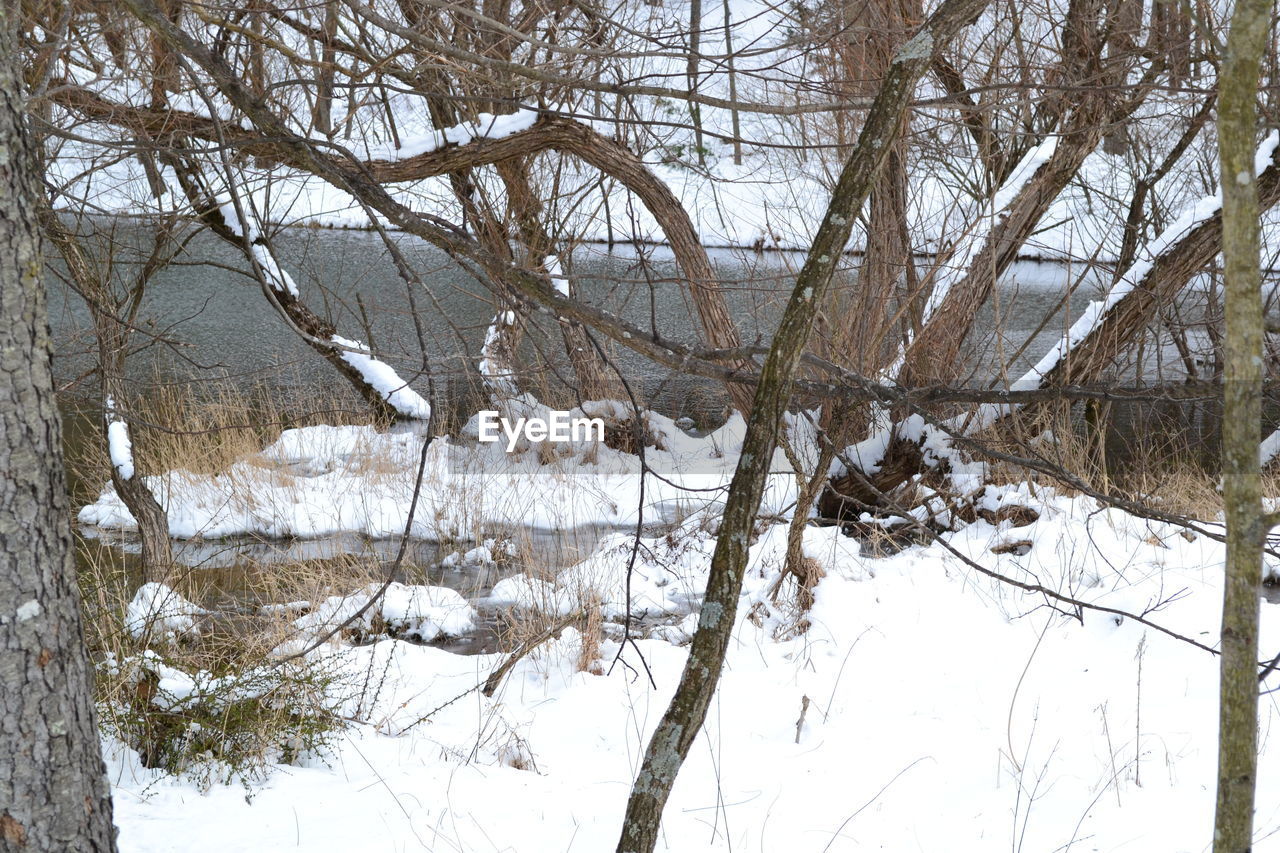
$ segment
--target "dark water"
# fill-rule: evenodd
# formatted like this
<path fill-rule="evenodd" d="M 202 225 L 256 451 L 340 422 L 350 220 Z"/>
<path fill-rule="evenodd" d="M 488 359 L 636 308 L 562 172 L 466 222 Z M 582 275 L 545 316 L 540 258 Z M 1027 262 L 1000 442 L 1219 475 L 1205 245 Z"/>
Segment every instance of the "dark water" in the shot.
<path fill-rule="evenodd" d="M 416 324 L 409 293 L 379 236 L 365 232 L 298 228 L 283 231 L 275 240 L 282 264 L 299 285 L 304 300 L 346 337 L 372 342 L 376 352 L 425 395 L 428 381 L 420 375 L 425 345 L 438 396 L 457 395 L 473 383 L 479 351 L 496 306 L 485 288 L 466 270 L 433 247 L 405 234 L 394 238 L 424 285 L 415 289 Z M 306 387 L 337 385 L 332 371 L 269 307 L 255 280 L 246 276 L 240 252 L 208 233 L 198 234 L 177 261 L 155 276 L 142 301 L 135 344 L 148 343 L 148 333 L 165 338 L 129 357 L 129 372 L 139 382 L 201 383 L 219 379 L 268 388 L 282 396 Z M 997 298 L 984 308 L 971 346 L 973 375 L 982 378 L 1021 374 L 1100 290 L 1096 277 L 1080 282 L 1062 265 L 1019 263 L 1004 278 Z M 567 266 L 583 298 L 677 342 L 697 340 L 698 319 L 669 251 L 661 248 L 608 250 L 590 246 L 577 249 Z M 803 257 L 799 254 L 717 251 L 711 256 L 745 343 L 767 343 Z M 665 413 L 713 422 L 723 413 L 725 398 L 718 384 L 674 374 L 621 347 L 608 346 L 611 359 L 642 401 Z M 55 371 L 65 384 L 91 369 L 94 362 L 88 312 L 81 298 L 56 281 L 50 288 L 50 313 L 57 345 Z M 525 379 L 533 388 L 559 388 L 565 361 L 558 331 L 544 320 L 536 320 L 525 338 L 521 362 L 531 366 Z M 143 225 L 116 225 L 121 243 L 145 246 L 149 236 Z M 120 252 L 117 278 L 124 282 L 135 268 L 127 252 Z M 839 286 L 856 287 L 856 277 L 850 272 Z"/>

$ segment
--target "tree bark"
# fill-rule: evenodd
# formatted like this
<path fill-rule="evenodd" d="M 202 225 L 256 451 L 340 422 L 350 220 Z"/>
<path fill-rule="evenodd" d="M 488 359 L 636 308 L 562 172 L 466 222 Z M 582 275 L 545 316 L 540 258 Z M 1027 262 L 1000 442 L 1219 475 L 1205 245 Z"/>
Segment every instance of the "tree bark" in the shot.
<path fill-rule="evenodd" d="M 23 129 L 14 3 L 0 7 L 0 250 L 0 472 L 0 649 L 0 851 L 115 851 L 110 794 L 100 749 L 92 696 L 92 670 L 85 651 L 69 523 L 69 500 L 61 458 L 61 429 L 53 393 L 50 339 L 40 273 L 43 265 L 37 215 L 38 183 L 34 145 Z"/>
<path fill-rule="evenodd" d="M 686 77 L 690 95 L 696 95 L 699 90 L 699 71 L 702 28 L 702 0 L 690 0 L 689 42 L 686 60 Z M 692 100 L 688 103 L 694 132 L 694 144 L 698 165 L 705 165 L 705 152 L 700 104 Z"/>
<path fill-rule="evenodd" d="M 1270 29 L 1272 3 L 1267 0 L 1238 0 L 1234 9 L 1219 86 L 1218 123 L 1225 293 L 1223 472 L 1227 543 L 1221 637 L 1218 776 L 1213 853 L 1248 853 L 1252 848 L 1253 817 L 1257 775 L 1258 639 L 1264 529 L 1259 459 L 1264 325 L 1261 293 L 1259 199 L 1255 167 L 1256 97 L 1261 61 Z"/>
<path fill-rule="evenodd" d="M 662 812 L 677 774 L 703 722 L 720 675 L 736 615 L 750 539 L 799 360 L 806 347 L 817 308 L 824 299 L 853 225 L 902 127 L 902 118 L 920 76 L 926 71 L 936 50 L 983 9 L 987 0 L 948 0 L 898 52 L 870 111 L 852 155 L 846 163 L 766 357 L 755 391 L 741 456 L 732 481 L 713 556 L 699 622 L 675 696 L 651 738 L 631 793 L 617 850 L 621 853 L 650 853 L 656 844 Z"/>

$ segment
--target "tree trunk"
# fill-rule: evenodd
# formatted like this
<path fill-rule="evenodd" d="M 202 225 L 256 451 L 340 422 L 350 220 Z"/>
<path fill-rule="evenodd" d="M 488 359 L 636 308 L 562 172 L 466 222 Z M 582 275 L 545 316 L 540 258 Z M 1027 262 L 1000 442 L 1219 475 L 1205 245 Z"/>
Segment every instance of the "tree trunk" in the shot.
<path fill-rule="evenodd" d="M 136 465 L 132 472 L 122 472 L 116 465 L 111 465 L 111 481 L 114 489 L 135 520 L 141 542 L 141 552 L 144 580 L 149 581 L 162 581 L 169 577 L 173 566 L 172 541 L 169 534 L 167 513 L 146 484 L 141 471 Z M 109 440 L 108 431 L 113 420 L 122 420 L 133 437 L 128 425 L 127 409 L 121 410 L 125 400 L 122 372 L 119 366 L 113 367 L 100 359 L 102 379 L 104 414 L 101 425 L 104 447 L 108 447 Z"/>
<path fill-rule="evenodd" d="M 1019 251 L 1049 207 L 1076 174 L 1087 156 L 1097 147 L 1109 116 L 1114 117 L 1107 108 L 1106 90 L 1081 96 L 1081 102 L 1068 119 L 1052 156 L 1039 166 L 993 228 L 963 277 L 952 286 L 942 303 L 912 343 L 905 356 L 896 381 L 904 387 L 951 382 L 963 375 L 964 365 L 960 352 L 979 312 L 994 290 L 1001 275 L 1016 258 Z"/>
<path fill-rule="evenodd" d="M 903 46 L 892 63 L 861 132 L 860 138 L 843 170 L 766 357 L 755 391 L 741 456 L 732 481 L 710 567 L 706 593 L 687 662 L 672 702 L 653 734 L 631 792 L 617 850 L 621 853 L 650 853 L 656 844 L 662 812 L 677 774 L 704 720 L 720 675 L 736 615 L 750 539 L 799 360 L 806 346 L 818 304 L 822 303 L 855 221 L 902 127 L 902 118 L 920 77 L 927 69 L 936 50 L 985 7 L 985 0 L 946 0 L 932 18 Z"/>
<path fill-rule="evenodd" d="M 699 89 L 699 71 L 702 28 L 702 0 L 690 0 L 689 42 L 686 67 L 687 84 L 691 94 L 696 95 Z M 689 107 L 694 133 L 694 144 L 698 165 L 705 165 L 705 150 L 700 105 L 690 100 Z"/>
<path fill-rule="evenodd" d="M 41 205 L 40 216 L 43 235 L 56 246 L 67 268 L 68 273 L 85 299 L 90 311 L 99 350 L 98 367 L 104 416 L 100 423 L 104 450 L 109 450 L 108 430 L 112 421 L 122 421 L 131 434 L 128 424 L 129 399 L 124 378 L 124 364 L 131 334 L 131 324 L 116 314 L 120 307 L 115 304 L 109 282 L 103 279 L 111 273 L 95 269 L 76 237 L 47 205 Z M 137 523 L 142 549 L 143 573 L 147 581 L 159 581 L 166 577 L 173 565 L 172 544 L 169 534 L 167 514 L 146 485 L 139 466 L 127 478 L 115 465 L 110 465 L 110 475 L 113 487 Z"/>
<path fill-rule="evenodd" d="M 508 209 L 519 230 L 526 253 L 524 261 L 531 270 L 551 275 L 554 287 L 576 297 L 576 289 L 570 280 L 554 274 L 564 264 L 564 259 L 556 257 L 553 262 L 554 269 L 548 267 L 548 259 L 555 251 L 555 242 L 544 226 L 542 220 L 543 205 L 534 191 L 529 174 L 529 158 L 518 157 L 498 162 L 496 169 L 506 189 Z M 608 395 L 609 384 L 604 360 L 592 343 L 587 328 L 575 321 L 561 318 L 560 326 L 566 353 L 576 380 L 576 390 L 582 399 L 601 399 Z"/>
<path fill-rule="evenodd" d="M 92 696 L 92 671 L 85 651 L 68 516 L 69 500 L 61 458 L 61 429 L 53 394 L 50 339 L 40 273 L 43 263 L 38 227 L 36 153 L 23 128 L 13 3 L 0 7 L 0 152 L 0 207 L 0 441 L 0 618 L 0 850 L 113 851 L 115 846 L 110 793 L 101 756 Z"/>
<path fill-rule="evenodd" d="M 338 19 L 338 0 L 324 0 L 323 29 L 325 40 L 322 50 L 321 65 L 316 74 L 316 92 L 313 110 L 313 127 L 320 133 L 330 137 L 334 132 L 332 120 L 332 110 L 334 98 L 336 52 L 333 45 L 333 40 L 336 36 Z"/>
<path fill-rule="evenodd" d="M 742 142 L 739 110 L 736 105 L 738 99 L 735 54 L 734 50 L 732 17 L 730 0 L 723 0 L 723 11 L 725 32 L 726 64 L 729 100 L 734 105 L 730 108 L 733 151 L 733 161 L 735 165 L 742 165 Z"/>
<path fill-rule="evenodd" d="M 1259 199 L 1255 167 L 1256 94 L 1261 61 L 1270 28 L 1271 3 L 1267 0 L 1238 0 L 1233 14 L 1219 86 L 1219 133 L 1225 296 L 1223 475 L 1227 537 L 1224 601 L 1221 630 L 1218 785 L 1214 831 L 1214 853 L 1248 853 L 1251 849 L 1257 769 L 1258 638 L 1264 528 L 1258 450 L 1260 438 L 1263 350 L 1263 306 L 1261 297 Z"/>

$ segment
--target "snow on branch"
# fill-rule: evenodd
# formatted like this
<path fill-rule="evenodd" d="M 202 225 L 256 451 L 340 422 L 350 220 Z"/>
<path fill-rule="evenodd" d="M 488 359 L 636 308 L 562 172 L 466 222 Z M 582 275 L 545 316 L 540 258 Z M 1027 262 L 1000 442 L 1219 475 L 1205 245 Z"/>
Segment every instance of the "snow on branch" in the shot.
<path fill-rule="evenodd" d="M 568 279 L 565 276 L 559 257 L 555 255 L 551 255 L 546 258 L 545 263 L 546 270 L 555 291 L 561 295 L 567 297 L 570 295 Z"/>
<path fill-rule="evenodd" d="M 278 265 L 259 227 L 254 222 L 244 223 L 237 211 L 237 205 L 229 200 L 219 204 L 219 211 L 229 231 L 247 241 L 249 250 L 254 261 L 261 270 L 269 287 L 279 293 L 286 293 L 297 298 L 300 291 L 291 276 Z"/>
<path fill-rule="evenodd" d="M 481 139 L 500 139 L 528 129 L 536 123 L 538 116 L 536 108 L 523 106 L 518 112 L 510 114 L 479 113 L 475 122 L 466 122 L 446 128 L 428 131 L 422 134 L 402 139 L 398 148 L 382 151 L 367 149 L 369 158 L 393 161 L 410 158 L 433 152 L 448 145 L 463 145 Z"/>
<path fill-rule="evenodd" d="M 922 312 L 922 325 L 927 325 L 942 307 L 953 286 L 965 277 L 995 228 L 1005 218 L 1008 209 L 1042 165 L 1051 159 L 1058 147 L 1058 136 L 1051 134 L 1027 153 L 993 196 L 978 203 L 970 214 L 971 224 L 962 236 L 948 259 L 937 266 L 931 291 Z M 899 344 L 897 357 L 881 374 L 883 379 L 891 382 L 902 370 L 911 340 Z M 882 413 L 876 416 L 882 426 L 887 426 Z"/>
<path fill-rule="evenodd" d="M 1003 219 L 1008 209 L 1042 165 L 1050 160 L 1057 149 L 1058 137 L 1051 134 L 1028 152 L 990 200 L 979 205 L 975 222 L 953 252 L 948 262 L 940 267 L 932 291 L 923 311 L 923 322 L 927 323 L 942 305 L 954 284 L 966 275 L 997 224 Z"/>
<path fill-rule="evenodd" d="M 502 398 L 513 398 L 519 394 L 514 379 L 514 372 L 507 354 L 507 331 L 516 324 L 517 317 L 512 310 L 498 312 L 488 328 L 482 349 L 478 369 L 486 384 L 495 395 Z"/>
<path fill-rule="evenodd" d="M 1119 302 L 1140 286 L 1158 260 L 1175 247 L 1196 228 L 1216 214 L 1221 207 L 1221 191 L 1204 197 L 1183 212 L 1177 220 L 1146 246 L 1144 257 L 1134 262 L 1114 284 L 1104 299 L 1092 301 L 1062 339 L 1042 357 L 1040 361 L 1013 385 L 1014 389 L 1033 389 L 1039 387 L 1041 380 L 1061 362 L 1062 358 L 1098 329 L 1106 316 Z M 1266 169 L 1280 143 L 1280 131 L 1272 131 L 1260 145 L 1255 158 L 1254 177 Z"/>
<path fill-rule="evenodd" d="M 420 420 L 429 420 L 431 416 L 431 407 L 428 401 L 409 387 L 391 366 L 373 357 L 368 347 L 359 342 L 333 335 L 330 340 L 342 349 L 340 356 L 345 362 L 358 371 L 366 383 L 377 391 L 387 403 L 403 416 Z"/>

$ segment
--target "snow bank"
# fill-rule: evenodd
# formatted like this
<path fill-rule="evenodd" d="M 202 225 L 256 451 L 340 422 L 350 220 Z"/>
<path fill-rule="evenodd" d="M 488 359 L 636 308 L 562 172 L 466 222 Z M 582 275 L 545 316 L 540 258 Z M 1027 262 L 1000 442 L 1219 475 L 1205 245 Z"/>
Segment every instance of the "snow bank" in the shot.
<path fill-rule="evenodd" d="M 511 526 L 556 530 L 590 525 L 634 525 L 638 520 L 653 521 L 721 501 L 736 465 L 745 424 L 736 414 L 723 428 L 704 437 L 690 437 L 661 415 L 647 414 L 651 433 L 661 436 L 664 449 L 648 448 L 645 459 L 652 475 L 642 481 L 640 460 L 588 437 L 539 449 L 526 442 L 509 455 L 502 443 L 475 443 L 475 419 L 457 439 L 436 437 L 429 448 L 411 533 L 422 539 L 468 539 L 484 528 Z M 377 538 L 399 536 L 405 529 L 424 437 L 411 422 L 381 433 L 367 426 L 320 426 L 284 431 L 274 444 L 212 476 L 178 469 L 147 479 L 147 484 L 168 514 L 171 535 L 180 538 L 209 538 L 248 534 L 270 537 L 316 538 L 346 532 Z M 79 510 L 81 524 L 124 530 L 136 529 L 136 523 L 109 484 L 96 501 Z M 765 508 L 775 512 L 794 500 L 794 481 L 782 452 L 776 453 Z"/>
<path fill-rule="evenodd" d="M 770 599 L 785 550 L 785 524 L 763 529 L 754 544 L 720 689 L 665 811 L 659 850 L 938 850 L 983 853 L 992 849 L 1201 852 L 1210 844 L 1214 799 L 1217 662 L 1216 657 L 1128 618 L 1055 604 L 981 576 L 940 544 L 914 547 L 874 560 L 832 528 L 806 530 L 804 550 L 824 571 L 804 634 L 779 632 L 791 588 Z M 192 786 L 142 769 L 131 751 L 107 741 L 122 851 L 170 850 L 178 826 L 190 851 L 298 847 L 316 851 L 364 849 L 371 837 L 437 849 L 612 849 L 637 763 L 685 665 L 692 616 L 683 616 L 623 649 L 608 640 L 601 646 L 602 675 L 577 671 L 584 639 L 570 630 L 515 664 L 492 699 L 474 691 L 503 656 L 464 657 L 396 641 L 323 650 L 347 679 L 344 712 L 358 719 L 327 762 L 311 761 L 279 773 L 247 803 L 243 787 L 217 785 L 200 797 Z M 980 501 L 985 509 L 1025 506 L 1039 515 L 1032 523 L 978 521 L 945 537 L 948 545 L 985 567 L 1104 606 L 1129 609 L 1206 645 L 1217 644 L 1223 548 L 1210 539 L 1038 487 L 990 487 Z M 645 571 L 652 578 L 665 563 L 675 585 L 703 580 L 712 533 L 691 522 L 664 548 L 655 537 L 642 539 Z M 1255 851 L 1280 851 L 1280 767 L 1272 740 L 1262 738 Z M 627 542 L 605 541 L 589 564 L 621 578 Z M 1280 617 L 1265 603 L 1261 639 L 1268 658 L 1280 645 Z M 1280 725 L 1280 707 L 1262 702 L 1261 731 Z M 1025 554 L 992 552 L 1012 540 L 1029 542 Z M 377 682 L 376 697 L 352 688 Z"/>
<path fill-rule="evenodd" d="M 197 618 L 208 614 L 208 611 L 187 600 L 167 585 L 157 582 L 147 582 L 138 589 L 126 609 L 125 628 L 135 639 L 147 638 L 171 644 L 187 634 L 198 633 Z"/>
<path fill-rule="evenodd" d="M 363 609 L 363 613 L 346 627 L 367 635 L 385 633 L 422 642 L 430 642 L 442 636 L 459 636 L 474 628 L 476 612 L 458 592 L 444 587 L 409 585 L 393 582 L 388 586 L 378 602 L 369 607 L 371 601 L 381 588 L 380 584 L 372 584 L 363 589 L 344 596 L 333 596 L 320 603 L 309 613 L 296 620 L 294 624 L 307 636 L 319 636 L 330 632 L 347 622 Z M 383 626 L 374 624 L 380 618 Z"/>

